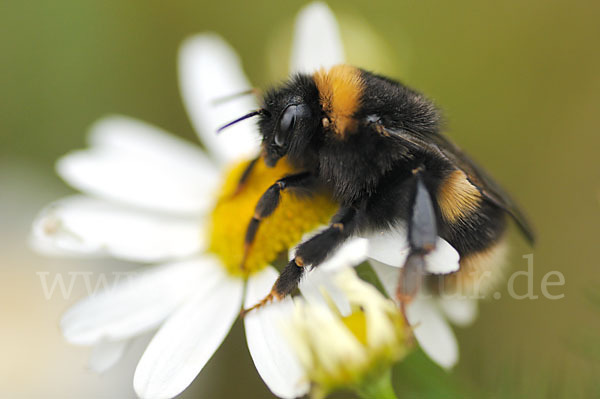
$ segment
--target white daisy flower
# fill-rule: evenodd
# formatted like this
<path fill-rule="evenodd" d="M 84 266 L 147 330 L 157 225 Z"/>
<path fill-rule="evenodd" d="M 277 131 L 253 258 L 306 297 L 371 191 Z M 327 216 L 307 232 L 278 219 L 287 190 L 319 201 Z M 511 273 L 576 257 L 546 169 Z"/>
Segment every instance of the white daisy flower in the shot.
<path fill-rule="evenodd" d="M 336 206 L 328 198 L 316 197 L 307 205 L 302 198 L 283 197 L 281 208 L 262 224 L 244 271 L 239 270 L 244 232 L 259 197 L 270 184 L 290 170 L 284 161 L 271 170 L 258 162 L 243 192 L 234 193 L 237 182 L 247 162 L 258 154 L 260 138 L 252 122 L 239 123 L 223 134 L 215 135 L 217 128 L 257 107 L 252 97 L 242 97 L 216 106 L 213 101 L 251 88 L 234 51 L 217 35 L 205 34 L 190 38 L 181 47 L 179 61 L 181 90 L 188 113 L 208 153 L 153 126 L 130 118 L 117 116 L 102 119 L 91 128 L 89 148 L 66 155 L 57 163 L 57 172 L 67 183 L 84 193 L 57 201 L 43 210 L 33 225 L 32 245 L 42 252 L 55 255 L 102 256 L 152 265 L 110 289 L 84 299 L 67 311 L 60 324 L 67 340 L 73 344 L 95 346 L 91 361 L 93 369 L 104 370 L 119 360 L 129 340 L 146 333 L 158 329 L 139 361 L 134 378 L 135 392 L 143 398 L 169 398 L 178 395 L 192 382 L 222 342 L 236 319 L 243 304 L 252 304 L 269 292 L 278 274 L 270 264 L 282 250 L 295 244 L 305 232 L 328 220 Z M 274 394 L 286 399 L 301 396 L 309 390 L 301 368 L 282 339 L 274 320 L 292 304 L 288 299 L 251 313 L 244 319 L 249 349 L 259 373 Z M 343 62 L 343 52 L 335 19 L 326 5 L 317 3 L 306 7 L 297 19 L 292 58 L 292 72 L 314 70 Z"/>
<path fill-rule="evenodd" d="M 333 304 L 334 300 L 330 297 L 329 306 L 309 295 L 294 299 L 294 314 L 291 322 L 283 326 L 311 384 L 311 397 L 316 398 L 323 398 L 329 393 L 338 389 L 351 389 L 363 394 L 363 397 L 395 397 L 391 384 L 389 371 L 393 364 L 400 360 L 407 352 L 407 332 L 401 312 L 393 301 L 385 298 L 376 288 L 358 278 L 352 269 L 347 268 L 329 273 L 329 287 L 320 287 L 327 297 L 332 286 L 343 294 L 347 302 L 348 312 L 340 312 L 339 307 Z"/>

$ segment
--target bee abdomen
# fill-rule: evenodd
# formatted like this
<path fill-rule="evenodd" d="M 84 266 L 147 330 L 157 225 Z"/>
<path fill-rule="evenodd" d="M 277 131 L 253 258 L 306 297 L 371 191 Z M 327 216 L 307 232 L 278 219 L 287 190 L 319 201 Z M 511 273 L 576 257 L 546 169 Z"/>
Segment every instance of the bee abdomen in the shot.
<path fill-rule="evenodd" d="M 438 283 L 437 291 L 454 292 L 479 295 L 488 291 L 500 278 L 507 247 L 504 237 L 506 229 L 506 216 L 505 211 L 485 199 L 476 187 L 469 182 L 466 175 L 461 170 L 454 170 L 440 184 L 436 195 L 440 214 L 440 235 L 450 243 L 460 254 L 460 269 L 456 272 L 445 276 L 433 277 L 432 280 Z"/>
<path fill-rule="evenodd" d="M 459 223 L 473 214 L 479 209 L 482 201 L 482 196 L 478 189 L 469 182 L 465 173 L 460 170 L 456 170 L 449 174 L 441 184 L 438 190 L 437 199 L 442 218 L 449 223 Z"/>

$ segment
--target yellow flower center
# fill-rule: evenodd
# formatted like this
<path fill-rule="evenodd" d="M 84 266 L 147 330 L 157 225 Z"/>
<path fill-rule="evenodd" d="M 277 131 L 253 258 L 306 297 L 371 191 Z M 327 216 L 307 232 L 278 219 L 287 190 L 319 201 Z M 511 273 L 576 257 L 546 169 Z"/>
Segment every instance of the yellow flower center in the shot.
<path fill-rule="evenodd" d="M 273 214 L 262 220 L 250 250 L 243 269 L 241 268 L 244 251 L 244 241 L 247 227 L 253 215 L 257 203 L 262 194 L 279 179 L 296 171 L 282 158 L 273 169 L 268 167 L 260 159 L 254 167 L 242 190 L 236 193 L 240 178 L 250 161 L 241 162 L 235 165 L 225 174 L 224 183 L 219 194 L 217 203 L 212 213 L 209 225 L 209 251 L 217 255 L 229 273 L 238 276 L 246 276 L 262 269 L 276 259 L 280 254 L 299 242 L 302 235 L 327 222 L 338 207 L 326 194 L 316 194 L 312 196 L 296 196 L 291 192 L 282 191 L 280 204 Z"/>
<path fill-rule="evenodd" d="M 357 339 L 360 343 L 366 346 L 367 344 L 367 326 L 366 317 L 363 310 L 359 308 L 355 308 L 357 309 L 353 309 L 352 313 L 346 316 L 341 319 L 344 324 Z"/>

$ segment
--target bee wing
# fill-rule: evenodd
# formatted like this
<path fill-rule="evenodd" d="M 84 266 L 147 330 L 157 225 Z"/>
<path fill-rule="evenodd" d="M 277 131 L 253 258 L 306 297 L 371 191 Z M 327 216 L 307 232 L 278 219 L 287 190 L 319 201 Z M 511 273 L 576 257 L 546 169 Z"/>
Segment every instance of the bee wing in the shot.
<path fill-rule="evenodd" d="M 445 137 L 439 134 L 422 134 L 400 130 L 390 129 L 384 127 L 384 135 L 401 140 L 407 145 L 418 151 L 424 151 L 441 157 L 447 160 L 465 173 L 470 181 L 480 192 L 485 198 L 508 213 L 517 224 L 529 242 L 533 244 L 535 240 L 533 229 L 524 214 L 516 203 L 500 185 L 490 177 L 488 173 L 475 162 L 457 146 Z"/>

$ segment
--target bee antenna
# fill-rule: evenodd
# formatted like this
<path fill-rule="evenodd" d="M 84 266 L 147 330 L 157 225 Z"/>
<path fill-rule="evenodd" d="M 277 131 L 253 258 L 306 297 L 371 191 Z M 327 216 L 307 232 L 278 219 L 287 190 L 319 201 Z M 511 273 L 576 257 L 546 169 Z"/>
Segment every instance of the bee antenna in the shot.
<path fill-rule="evenodd" d="M 219 133 L 223 130 L 237 123 L 249 118 L 259 115 L 269 115 L 268 111 L 264 109 L 258 109 L 236 119 L 217 129 L 217 133 Z"/>
<path fill-rule="evenodd" d="M 240 92 L 228 95 L 223 96 L 215 99 L 212 101 L 212 105 L 219 105 L 235 99 L 244 96 L 252 94 L 258 95 L 259 94 L 259 90 L 255 88 L 250 89 L 246 90 Z"/>

